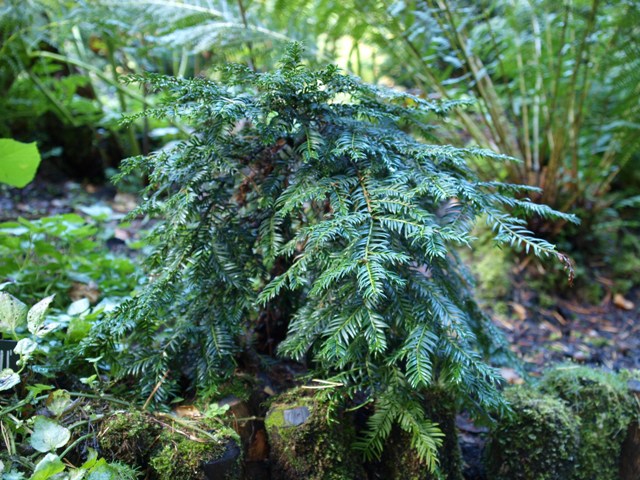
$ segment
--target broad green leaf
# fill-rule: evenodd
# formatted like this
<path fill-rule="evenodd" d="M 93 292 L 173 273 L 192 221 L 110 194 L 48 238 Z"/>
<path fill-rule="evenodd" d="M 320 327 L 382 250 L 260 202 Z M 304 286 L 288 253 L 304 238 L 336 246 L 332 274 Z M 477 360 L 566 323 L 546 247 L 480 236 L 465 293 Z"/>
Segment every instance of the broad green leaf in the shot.
<path fill-rule="evenodd" d="M 80 469 L 75 469 L 68 472 L 68 476 L 65 480 L 80 480 L 84 479 L 87 472 L 85 469 L 79 468 Z"/>
<path fill-rule="evenodd" d="M 47 385 L 36 383 L 38 384 L 30 385 L 26 386 L 26 388 L 29 392 L 31 397 L 35 397 L 41 394 L 42 392 L 53 389 L 53 387 L 49 385 Z"/>
<path fill-rule="evenodd" d="M 46 403 L 47 409 L 53 413 L 58 418 L 73 402 L 69 393 L 65 390 L 60 389 L 50 393 L 47 399 Z"/>
<path fill-rule="evenodd" d="M 92 322 L 84 317 L 79 317 L 75 316 L 77 317 L 72 317 L 67 328 L 67 338 L 68 342 L 76 343 L 80 341 L 86 337 L 91 329 Z"/>
<path fill-rule="evenodd" d="M 15 348 L 14 347 L 14 352 L 20 356 L 28 359 L 37 347 L 37 343 L 32 340 L 33 339 L 27 338 L 19 340 Z"/>
<path fill-rule="evenodd" d="M 33 474 L 29 480 L 45 480 L 50 479 L 54 475 L 63 471 L 65 467 L 60 458 L 54 454 L 48 453 L 36 466 Z"/>
<path fill-rule="evenodd" d="M 4 292 L 0 292 L 0 332 L 6 334 L 11 334 L 18 328 L 26 324 L 28 308 L 24 303 L 8 293 Z"/>
<path fill-rule="evenodd" d="M 67 314 L 71 316 L 78 315 L 86 311 L 90 308 L 90 302 L 86 297 L 81 299 L 74 302 L 68 307 Z"/>
<path fill-rule="evenodd" d="M 113 215 L 113 210 L 109 207 L 105 205 L 94 205 L 90 206 L 82 206 L 76 207 L 85 214 L 89 216 L 98 220 L 106 220 L 110 219 Z"/>
<path fill-rule="evenodd" d="M 89 447 L 88 450 L 88 454 L 87 459 L 84 464 L 79 468 L 83 469 L 91 469 L 96 463 L 98 459 L 98 457 L 97 452 L 93 449 Z"/>
<path fill-rule="evenodd" d="M 33 306 L 29 311 L 27 317 L 28 328 L 30 332 L 37 335 L 42 326 L 44 322 L 46 312 L 50 304 L 53 300 L 55 295 L 50 296 L 45 298 Z"/>
<path fill-rule="evenodd" d="M 104 297 L 95 307 L 95 309 L 102 309 L 102 313 L 108 313 L 116 309 L 121 303 L 121 299 L 117 298 L 109 297 Z"/>
<path fill-rule="evenodd" d="M 30 440 L 31 446 L 36 450 L 43 453 L 53 451 L 66 445 L 70 439 L 70 431 L 66 428 L 51 420 L 43 416 L 37 416 L 34 422 L 33 431 Z"/>
<path fill-rule="evenodd" d="M 86 480 L 120 480 L 117 469 L 109 465 L 103 457 L 102 459 L 98 460 L 95 466 L 90 470 L 89 474 L 86 478 Z"/>
<path fill-rule="evenodd" d="M 36 143 L 24 143 L 9 139 L 0 139 L 0 183 L 4 183 L 16 187 L 22 188 L 32 181 L 40 163 L 40 155 Z"/>
<path fill-rule="evenodd" d="M 7 368 L 0 371 L 0 391 L 8 390 L 12 388 L 20 382 L 20 376 L 11 369 Z"/>
<path fill-rule="evenodd" d="M 83 384 L 91 386 L 96 380 L 97 379 L 97 375 L 95 374 L 88 377 L 83 377 L 79 378 L 79 381 Z"/>

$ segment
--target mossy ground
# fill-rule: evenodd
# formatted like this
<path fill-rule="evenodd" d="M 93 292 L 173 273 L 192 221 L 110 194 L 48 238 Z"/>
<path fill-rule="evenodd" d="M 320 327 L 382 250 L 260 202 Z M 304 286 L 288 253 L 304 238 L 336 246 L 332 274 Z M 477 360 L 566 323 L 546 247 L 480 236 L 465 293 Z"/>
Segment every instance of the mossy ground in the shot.
<path fill-rule="evenodd" d="M 198 479 L 204 479 L 203 463 L 220 458 L 224 454 L 226 447 L 226 442 L 217 443 L 193 441 L 184 435 L 169 431 L 165 431 L 159 439 L 159 443 L 162 447 L 156 450 L 150 459 L 150 465 L 159 480 Z M 240 478 L 242 467 L 239 458 L 236 467 L 226 476 L 229 480 Z"/>
<path fill-rule="evenodd" d="M 99 446 L 103 455 L 110 461 L 120 461 L 129 465 L 138 466 L 144 469 L 148 466 L 150 453 L 155 447 L 162 428 L 157 422 L 153 422 L 149 415 L 136 411 L 117 413 L 104 422 L 98 437 Z"/>

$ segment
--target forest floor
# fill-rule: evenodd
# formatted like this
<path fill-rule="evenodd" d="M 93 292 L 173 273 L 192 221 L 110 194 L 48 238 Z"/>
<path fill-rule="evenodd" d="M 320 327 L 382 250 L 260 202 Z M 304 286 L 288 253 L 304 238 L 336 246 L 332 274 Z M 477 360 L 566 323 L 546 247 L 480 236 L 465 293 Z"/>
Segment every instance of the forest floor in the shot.
<path fill-rule="evenodd" d="M 499 315 L 493 315 L 494 322 L 505 332 L 512 349 L 525 363 L 526 368 L 534 377 L 547 365 L 568 361 L 595 366 L 600 366 L 609 370 L 640 369 L 640 287 L 635 287 L 626 296 L 607 294 L 599 305 L 591 305 L 576 299 L 555 298 L 555 306 L 543 308 L 531 303 L 511 303 L 512 314 L 509 318 Z M 518 293 L 521 298 L 531 293 L 522 288 Z"/>

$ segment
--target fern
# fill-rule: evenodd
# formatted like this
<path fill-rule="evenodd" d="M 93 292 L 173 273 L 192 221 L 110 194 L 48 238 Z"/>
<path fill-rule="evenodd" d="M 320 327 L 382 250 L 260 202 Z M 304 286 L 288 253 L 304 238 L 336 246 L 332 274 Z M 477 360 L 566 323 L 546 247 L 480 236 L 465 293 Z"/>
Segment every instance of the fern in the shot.
<path fill-rule="evenodd" d="M 554 246 L 529 234 L 517 213 L 556 216 L 561 214 L 510 195 L 527 193 L 528 188 L 477 181 L 465 161 L 476 156 L 504 160 L 493 152 L 424 143 L 425 125 L 455 105 L 425 101 L 409 95 L 366 85 L 331 66 L 312 72 L 301 63 L 302 48 L 293 43 L 276 71 L 258 74 L 238 65 L 225 68 L 226 84 L 152 76 L 138 79 L 166 92 L 165 102 L 155 113 L 185 117 L 194 124 L 193 137 L 177 146 L 128 161 L 127 169 L 147 171 L 151 181 L 137 214 L 158 214 L 161 218 L 150 239 L 155 248 L 149 257 L 150 283 L 101 327 L 104 338 L 113 330 L 130 345 L 119 373 L 138 376 L 146 393 L 156 391 L 161 400 L 167 399 L 185 374 L 200 388 L 231 374 L 238 350 L 250 346 L 253 320 L 277 308 L 288 321 L 288 335 L 278 348 L 281 354 L 308 363 L 315 375 L 341 383 L 347 395 L 363 394 L 376 405 L 369 422 L 369 430 L 357 444 L 369 457 L 379 455 L 393 423 L 409 433 L 418 456 L 434 469 L 441 435 L 422 408 L 424 395 L 434 384 L 447 389 L 468 405 L 482 410 L 501 406 L 497 374 L 485 361 L 504 344 L 472 300 L 469 280 L 453 248 L 471 244 L 474 219 L 483 214 L 494 225 L 499 242 L 520 245 L 538 255 L 557 255 Z"/>

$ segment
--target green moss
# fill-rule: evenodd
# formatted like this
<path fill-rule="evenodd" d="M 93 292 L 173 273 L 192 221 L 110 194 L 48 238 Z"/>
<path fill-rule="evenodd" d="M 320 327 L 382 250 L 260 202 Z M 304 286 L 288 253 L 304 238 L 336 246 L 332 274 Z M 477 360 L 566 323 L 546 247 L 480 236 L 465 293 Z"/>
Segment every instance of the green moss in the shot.
<path fill-rule="evenodd" d="M 243 401 L 248 401 L 254 388 L 253 379 L 247 376 L 241 375 L 233 377 L 218 385 L 212 385 L 205 389 L 199 390 L 197 395 L 200 400 L 207 404 L 216 401 L 224 399 L 228 397 L 235 397 Z"/>
<path fill-rule="evenodd" d="M 487 445 L 486 456 L 488 478 L 495 480 L 566 480 L 572 477 L 578 448 L 580 420 L 571 411 L 564 402 L 550 395 L 546 395 L 527 387 L 512 387 L 505 392 L 505 397 L 512 407 L 512 413 L 499 421 L 492 431 Z"/>
<path fill-rule="evenodd" d="M 329 402 L 319 396 L 308 395 L 303 391 L 295 390 L 277 398 L 272 404 L 265 420 L 271 449 L 271 459 L 273 478 L 285 480 L 291 479 L 326 480 L 354 480 L 366 478 L 360 459 L 352 453 L 350 447 L 356 437 L 349 418 L 338 412 L 333 420 L 328 419 Z M 284 418 L 284 411 L 299 407 L 306 407 L 311 415 L 299 426 L 286 426 Z"/>
<path fill-rule="evenodd" d="M 108 461 L 119 461 L 129 465 L 147 468 L 150 454 L 161 432 L 162 428 L 150 415 L 135 411 L 117 413 L 102 423 L 102 427 L 98 437 L 101 453 Z"/>
<path fill-rule="evenodd" d="M 472 252 L 462 251 L 464 257 L 468 256 L 467 260 L 477 281 L 476 294 L 481 301 L 490 302 L 493 307 L 497 299 L 506 298 L 511 289 L 510 271 L 513 264 L 513 255 L 510 250 L 501 248 L 497 245 L 489 228 L 481 220 L 473 233 L 478 239 L 474 244 L 474 248 Z"/>
<path fill-rule="evenodd" d="M 219 458 L 225 453 L 228 439 L 222 439 L 219 443 L 194 441 L 182 434 L 166 431 L 160 438 L 160 443 L 162 447 L 157 450 L 151 458 L 149 463 L 159 480 L 187 480 L 204 479 L 203 464 Z M 241 468 L 240 457 L 231 472 L 224 478 L 233 479 L 240 478 Z"/>
<path fill-rule="evenodd" d="M 219 441 L 196 441 L 189 437 L 202 437 L 202 435 L 189 429 L 187 425 L 168 426 L 171 421 L 163 418 L 161 423 L 155 419 L 153 415 L 134 411 L 116 414 L 104 422 L 98 438 L 101 452 L 110 461 L 118 461 L 147 471 L 147 478 L 162 480 L 192 480 L 205 478 L 202 465 L 207 462 L 218 459 L 225 454 L 229 442 L 238 442 L 237 435 L 231 430 L 221 426 L 213 420 L 204 420 L 197 425 L 199 428 L 214 432 Z M 233 479 L 241 478 L 241 456 L 232 468 L 228 469 L 229 473 L 226 478 Z"/>
<path fill-rule="evenodd" d="M 617 480 L 619 476 L 619 463 L 621 448 L 629 425 L 637 414 L 637 405 L 628 390 L 626 377 L 586 367 L 567 366 L 555 369 L 546 373 L 541 382 L 540 387 L 543 391 L 556 396 L 565 401 L 574 413 L 582 420 L 579 432 L 581 443 L 576 460 L 576 470 L 572 478 L 576 480 Z"/>
<path fill-rule="evenodd" d="M 492 433 L 487 452 L 489 474 L 491 479 L 561 480 L 618 480 L 622 446 L 630 424 L 637 420 L 640 410 L 637 402 L 629 390 L 627 382 L 637 377 L 638 372 L 623 372 L 618 375 L 591 368 L 568 365 L 548 371 L 538 385 L 539 389 L 523 388 L 514 388 L 507 391 L 506 396 L 513 406 L 514 414 L 500 421 Z M 572 441 L 574 429 L 578 442 Z"/>

